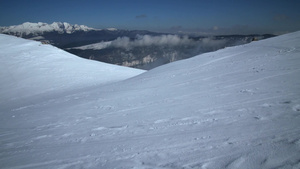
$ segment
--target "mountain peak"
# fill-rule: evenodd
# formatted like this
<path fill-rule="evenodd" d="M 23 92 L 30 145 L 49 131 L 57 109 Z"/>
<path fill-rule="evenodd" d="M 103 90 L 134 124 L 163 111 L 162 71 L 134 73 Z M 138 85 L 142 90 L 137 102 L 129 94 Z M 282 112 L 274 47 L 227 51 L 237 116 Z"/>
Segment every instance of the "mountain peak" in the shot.
<path fill-rule="evenodd" d="M 61 33 L 66 33 L 70 34 L 75 32 L 76 31 L 85 31 L 96 30 L 96 29 L 88 27 L 89 26 L 75 24 L 75 25 L 70 24 L 66 22 L 53 22 L 52 24 L 42 23 L 44 22 L 33 23 L 29 22 L 25 22 L 24 24 L 6 27 L 0 27 L 0 33 L 14 34 L 19 36 L 32 34 L 37 35 L 38 35 L 42 34 L 46 32 L 50 32 L 55 31 Z"/>

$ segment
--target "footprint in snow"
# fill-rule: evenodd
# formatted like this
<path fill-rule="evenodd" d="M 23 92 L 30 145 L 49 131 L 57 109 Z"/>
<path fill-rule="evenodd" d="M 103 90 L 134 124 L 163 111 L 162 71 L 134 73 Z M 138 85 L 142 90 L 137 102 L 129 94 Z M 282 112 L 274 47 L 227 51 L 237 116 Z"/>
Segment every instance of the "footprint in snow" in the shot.
<path fill-rule="evenodd" d="M 273 105 L 269 103 L 265 103 L 261 105 L 263 106 L 262 107 L 268 108 L 273 106 Z"/>
<path fill-rule="evenodd" d="M 300 146 L 300 139 L 296 140 L 295 139 L 294 144 L 295 144 L 299 146 Z"/>
<path fill-rule="evenodd" d="M 119 130 L 123 130 L 129 127 L 126 125 L 124 126 L 114 126 L 108 127 L 108 129 Z"/>
<path fill-rule="evenodd" d="M 293 102 L 291 101 L 288 100 L 288 101 L 279 102 L 282 104 L 289 104 Z"/>
<path fill-rule="evenodd" d="M 295 105 L 291 108 L 295 111 L 300 112 L 300 105 L 298 103 L 297 105 Z"/>

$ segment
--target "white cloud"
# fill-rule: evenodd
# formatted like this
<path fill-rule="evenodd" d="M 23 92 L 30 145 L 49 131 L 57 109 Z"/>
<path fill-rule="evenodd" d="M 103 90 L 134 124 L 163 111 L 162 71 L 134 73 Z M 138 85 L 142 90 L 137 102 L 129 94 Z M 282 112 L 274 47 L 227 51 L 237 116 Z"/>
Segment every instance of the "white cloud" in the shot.
<path fill-rule="evenodd" d="M 138 35 L 135 40 L 130 40 L 130 38 L 126 37 L 120 37 L 113 41 L 112 41 L 110 46 L 115 47 L 130 49 L 136 47 L 146 46 L 157 45 L 166 45 L 170 46 L 183 45 L 190 45 L 194 43 L 194 41 L 186 36 L 181 37 L 177 35 L 164 35 L 158 36 L 142 35 Z"/>

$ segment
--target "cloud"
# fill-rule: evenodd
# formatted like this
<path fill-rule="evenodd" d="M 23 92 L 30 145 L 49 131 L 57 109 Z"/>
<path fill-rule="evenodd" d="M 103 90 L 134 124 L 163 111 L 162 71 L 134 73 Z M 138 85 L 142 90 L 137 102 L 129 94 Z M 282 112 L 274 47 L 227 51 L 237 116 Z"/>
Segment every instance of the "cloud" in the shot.
<path fill-rule="evenodd" d="M 199 54 L 204 52 L 205 51 L 209 51 L 225 47 L 228 42 L 227 40 L 221 39 L 214 39 L 213 37 L 207 38 L 203 38 L 196 40 L 191 38 L 186 35 L 185 36 L 173 35 L 162 35 L 158 36 L 144 35 L 137 35 L 135 39 L 131 39 L 128 37 L 120 37 L 112 41 L 106 42 L 102 42 L 94 44 L 93 44 L 75 48 L 84 50 L 87 49 L 101 50 L 107 48 L 122 48 L 128 51 L 135 48 L 136 47 L 147 47 L 151 46 L 162 47 L 170 47 L 174 49 L 174 50 L 181 49 L 185 48 L 190 50 L 194 55 Z"/>
<path fill-rule="evenodd" d="M 142 35 L 138 35 L 135 40 L 130 40 L 130 38 L 126 37 L 120 37 L 115 40 L 111 42 L 110 46 L 113 47 L 129 49 L 136 47 L 146 46 L 157 45 L 175 46 L 178 45 L 192 45 L 194 41 L 186 36 L 181 37 L 177 35 L 164 35 L 158 36 Z"/>
<path fill-rule="evenodd" d="M 228 40 L 222 39 L 216 40 L 218 39 L 210 38 L 204 38 L 200 41 L 199 45 L 202 49 L 203 51 L 208 50 L 215 50 L 225 47 L 228 42 Z"/>
<path fill-rule="evenodd" d="M 136 19 L 140 19 L 147 18 L 147 15 L 143 14 L 139 15 L 138 16 L 137 14 Z"/>

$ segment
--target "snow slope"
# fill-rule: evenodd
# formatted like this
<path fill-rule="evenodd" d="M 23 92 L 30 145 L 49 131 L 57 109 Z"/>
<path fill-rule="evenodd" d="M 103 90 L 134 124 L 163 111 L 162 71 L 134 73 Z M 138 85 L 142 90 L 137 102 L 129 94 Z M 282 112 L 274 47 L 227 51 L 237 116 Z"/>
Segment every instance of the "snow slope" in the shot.
<path fill-rule="evenodd" d="M 1 82 L 0 101 L 2 102 L 6 100 L 18 100 L 23 99 L 26 97 L 52 93 L 73 90 L 83 88 L 96 86 L 126 79 L 144 72 L 141 70 L 117 66 L 99 62 L 92 61 L 80 58 L 50 45 L 44 45 L 39 42 L 19 38 L 7 35 L 0 34 L 0 76 Z"/>
<path fill-rule="evenodd" d="M 251 169 L 255 168 L 267 169 L 279 168 L 296 169 L 300 167 L 300 32 L 297 32 L 269 39 L 251 43 L 246 45 L 233 47 L 197 56 L 193 58 L 176 62 L 162 66 L 132 78 L 107 85 L 66 92 L 57 90 L 58 95 L 48 95 L 38 100 L 28 97 L 23 101 L 23 105 L 14 103 L 7 99 L 1 101 L 0 136 L 0 163 L 2 168 L 146 168 L 192 168 L 213 169 L 236 168 Z M 5 40 L 22 46 L 21 41 L 5 36 Z M 6 90 L 15 90 L 14 86 L 8 81 L 4 81 L 1 85 L 12 86 Z M 21 65 L 16 62 L 10 66 L 16 69 Z M 5 57 L 12 57 L 17 54 L 12 52 Z M 1 77 L 7 77 L 9 72 L 4 72 Z M 17 80 L 23 80 L 23 76 L 19 76 Z M 36 52 L 32 47 L 30 52 Z M 37 72 L 35 77 L 40 78 Z M 31 71 L 29 67 L 26 72 Z"/>

